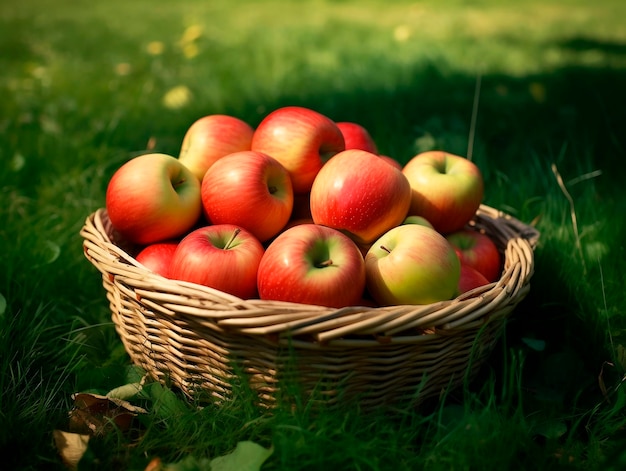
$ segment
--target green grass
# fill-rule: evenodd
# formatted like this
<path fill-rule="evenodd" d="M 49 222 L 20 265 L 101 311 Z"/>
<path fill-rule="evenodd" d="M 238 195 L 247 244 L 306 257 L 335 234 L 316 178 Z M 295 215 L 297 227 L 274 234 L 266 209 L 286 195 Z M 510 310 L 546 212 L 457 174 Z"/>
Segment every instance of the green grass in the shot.
<path fill-rule="evenodd" d="M 499 469 L 622 469 L 626 464 L 623 446 L 626 439 L 626 328 L 622 162 L 626 154 L 626 88 L 626 7 L 618 0 L 589 3 L 581 0 L 520 1 L 512 8 L 494 0 L 428 2 L 337 1 L 143 2 L 32 1 L 3 3 L 0 7 L 0 184 L 0 441 L 3 469 L 60 469 L 51 431 L 66 426 L 73 392 L 89 390 L 103 392 L 127 382 L 128 360 L 115 333 L 98 274 L 83 256 L 79 231 L 87 215 L 104 204 L 105 183 L 119 165 L 152 144 L 156 150 L 177 155 L 184 131 L 195 118 L 216 112 L 237 115 L 255 126 L 270 110 L 289 103 L 312 107 L 337 120 L 359 121 L 371 131 L 382 151 L 403 163 L 419 151 L 437 147 L 466 156 L 471 135 L 472 157 L 485 173 L 486 203 L 508 212 L 542 231 L 531 292 L 509 321 L 507 331 L 476 380 L 437 403 L 428 403 L 418 410 L 382 410 L 367 414 L 350 403 L 331 413 L 280 408 L 272 414 L 254 407 L 244 390 L 231 403 L 199 409 L 169 389 L 153 385 L 140 401 L 150 412 L 138 422 L 141 435 L 114 433 L 92 441 L 82 469 L 144 469 L 153 457 L 171 463 L 190 457 L 214 457 L 231 451 L 239 441 L 250 440 L 275 449 L 263 469 Z M 479 98 L 475 131 L 470 128 L 474 98 Z M 558 185 L 553 165 L 562 177 L 568 194 Z M 172 102 L 171 89 L 180 91 Z"/>

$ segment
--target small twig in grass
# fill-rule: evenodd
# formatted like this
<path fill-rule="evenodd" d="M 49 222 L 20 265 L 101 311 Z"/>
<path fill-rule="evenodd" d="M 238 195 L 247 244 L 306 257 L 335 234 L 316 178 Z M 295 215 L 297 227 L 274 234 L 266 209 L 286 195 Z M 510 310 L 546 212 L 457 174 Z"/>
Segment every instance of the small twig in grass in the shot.
<path fill-rule="evenodd" d="M 482 77 L 480 73 L 477 76 L 476 81 L 471 120 L 468 140 L 467 159 L 471 161 L 473 152 L 475 134 L 479 102 L 480 91 L 481 87 L 481 81 Z"/>
<path fill-rule="evenodd" d="M 596 171 L 589 172 L 574 178 L 568 181 L 567 184 L 568 186 L 572 186 L 583 181 L 603 175 L 602 174 L 602 170 L 594 170 Z"/>
<path fill-rule="evenodd" d="M 577 220 L 574 201 L 565 184 L 557 168 L 556 164 L 553 163 L 551 167 L 554 174 L 556 178 L 558 184 L 561 190 L 567 199 L 569 203 L 570 209 L 570 214 L 572 222 L 573 229 L 576 241 L 576 246 L 578 250 L 583 266 L 584 273 L 586 274 L 587 272 L 585 261 L 582 250 L 578 228 Z"/>

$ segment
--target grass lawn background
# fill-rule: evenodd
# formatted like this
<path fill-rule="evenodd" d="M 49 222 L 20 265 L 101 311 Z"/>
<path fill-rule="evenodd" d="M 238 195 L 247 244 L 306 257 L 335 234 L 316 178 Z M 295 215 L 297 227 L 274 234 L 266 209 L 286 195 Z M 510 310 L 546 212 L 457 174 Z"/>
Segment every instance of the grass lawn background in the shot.
<path fill-rule="evenodd" d="M 155 456 L 170 464 L 186 459 L 191 469 L 201 469 L 199 460 L 225 454 L 246 439 L 274 449 L 263 469 L 622 469 L 626 464 L 626 397 L 623 386 L 626 370 L 623 190 L 626 131 L 626 5 L 617 0 L 518 1 L 512 6 L 496 1 L 361 1 L 119 2 L 9 0 L 0 5 L 0 308 L 0 441 L 5 469 L 60 469 L 51 430 L 65 426 L 73 392 L 89 390 L 103 393 L 128 381 L 128 360 L 113 329 L 99 275 L 83 256 L 79 231 L 87 215 L 103 205 L 107 180 L 124 161 L 149 149 L 177 155 L 184 131 L 197 117 L 214 113 L 234 114 L 255 126 L 271 109 L 290 104 L 312 107 L 338 121 L 357 121 L 369 129 L 382 152 L 404 163 L 419 151 L 437 148 L 467 156 L 469 147 L 486 180 L 485 203 L 503 210 L 541 230 L 531 293 L 511 318 L 507 332 L 476 381 L 438 403 L 419 409 L 362 414 L 354 404 L 325 415 L 279 410 L 271 414 L 255 409 L 244 396 L 226 406 L 198 409 L 165 387 L 141 402 L 149 411 L 141 420 L 141 436 L 112 433 L 91 442 L 83 469 L 143 469 Z M 474 130 L 471 126 L 475 98 L 478 104 Z M 562 176 L 564 188 L 559 185 L 553 169 Z"/>

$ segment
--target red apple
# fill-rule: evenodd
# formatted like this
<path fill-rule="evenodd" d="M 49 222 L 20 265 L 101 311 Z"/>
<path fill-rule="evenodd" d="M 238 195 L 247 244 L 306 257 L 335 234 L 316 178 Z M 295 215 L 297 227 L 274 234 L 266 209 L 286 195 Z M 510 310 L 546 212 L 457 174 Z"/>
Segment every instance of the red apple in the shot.
<path fill-rule="evenodd" d="M 389 156 L 385 155 L 379 155 L 380 158 L 391 165 L 400 170 L 403 168 L 402 164 L 393 158 Z"/>
<path fill-rule="evenodd" d="M 278 233 L 285 225 L 290 218 L 294 201 L 292 186 L 288 172 L 277 160 L 263 153 L 252 151 L 244 151 L 230 154 L 218 160 L 208 169 L 202 182 L 201 193 L 204 215 L 213 224 L 234 224 L 247 230 L 263 243 Z"/>
<path fill-rule="evenodd" d="M 502 270 L 501 263 L 501 255 L 496 245 L 490 237 L 485 233 L 466 228 L 447 235 L 447 240 L 453 245 L 462 264 L 468 265 L 474 268 L 482 274 L 490 282 L 495 281 L 499 278 Z"/>
<path fill-rule="evenodd" d="M 326 161 L 335 154 L 345 149 L 344 139 L 341 131 L 334 122 L 328 117 L 308 108 L 293 106 L 289 106 L 274 110 L 261 121 L 254 133 L 251 146 L 252 150 L 268 154 L 280 162 L 289 172 L 295 193 L 305 193 L 309 191 L 315 177 Z"/>
<path fill-rule="evenodd" d="M 165 241 L 163 242 L 154 243 L 144 247 L 136 256 L 135 259 L 147 268 L 155 273 L 167 278 L 169 277 L 169 269 L 173 255 L 178 245 L 178 241 Z"/>
<path fill-rule="evenodd" d="M 411 206 L 408 215 L 418 215 L 424 217 L 441 233 L 449 233 L 460 229 L 473 218 L 483 199 L 484 186 L 481 171 L 474 163 L 463 157 L 440 151 L 428 151 L 419 154 L 412 158 L 403 168 L 403 173 L 410 183 L 412 190 Z"/>
<path fill-rule="evenodd" d="M 458 294 L 462 294 L 479 287 L 489 284 L 489 280 L 483 275 L 471 266 L 461 263 L 460 276 L 458 287 Z"/>
<path fill-rule="evenodd" d="M 145 245 L 165 240 L 178 238 L 192 228 L 200 218 L 202 209 L 200 194 L 200 181 L 177 158 L 166 154 L 152 153 L 136 157 L 125 163 L 114 173 L 109 182 L 106 193 L 106 209 L 113 228 L 117 230 L 123 238 L 130 242 Z"/>
<path fill-rule="evenodd" d="M 460 262 L 453 248 L 447 240 L 435 230 L 419 224 L 408 224 L 394 227 L 373 243 L 365 258 L 367 286 L 368 291 L 376 302 L 381 305 L 414 304 L 426 304 L 450 299 L 456 296 L 460 277 Z"/>
<path fill-rule="evenodd" d="M 180 150 L 179 160 L 192 171 L 200 181 L 209 167 L 216 161 L 226 155 L 239 151 L 250 150 L 254 130 L 249 124 L 238 118 L 229 115 L 215 114 L 202 117 L 192 123 L 185 133 Z"/>
<path fill-rule="evenodd" d="M 335 228 L 344 232 L 354 239 L 358 244 L 367 245 L 391 228 L 400 224 L 406 217 L 411 197 L 411 189 L 408 181 L 401 171 L 384 162 L 376 155 L 362 150 L 350 149 L 337 154 L 325 164 L 318 174 L 312 186 L 310 199 L 311 215 L 315 223 Z"/>
<path fill-rule="evenodd" d="M 293 227 L 281 233 L 268 247 L 261 261 L 258 272 L 258 291 L 261 299 L 274 300 L 320 305 L 338 308 L 359 303 L 364 293 L 365 281 L 364 261 L 358 249 L 352 240 L 340 232 L 328 227 L 312 224 L 301 224 Z"/>
<path fill-rule="evenodd" d="M 378 150 L 375 142 L 366 128 L 357 123 L 351 122 L 336 122 L 343 135 L 345 143 L 345 149 L 358 149 L 370 152 L 374 154 L 378 154 Z"/>
<path fill-rule="evenodd" d="M 263 246 L 251 233 L 240 227 L 230 224 L 222 224 L 201 227 L 192 231 L 181 240 L 174 254 L 170 267 L 170 278 L 204 285 L 233 295 L 243 299 L 250 299 L 257 295 L 256 285 L 258 267 L 264 252 Z"/>

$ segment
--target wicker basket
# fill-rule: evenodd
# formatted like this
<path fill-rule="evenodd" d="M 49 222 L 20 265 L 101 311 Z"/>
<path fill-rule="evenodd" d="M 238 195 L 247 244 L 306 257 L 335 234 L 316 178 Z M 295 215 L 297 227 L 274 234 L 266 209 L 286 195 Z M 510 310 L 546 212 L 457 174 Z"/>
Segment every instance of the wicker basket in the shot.
<path fill-rule="evenodd" d="M 261 405 L 273 406 L 279 398 L 288 400 L 292 390 L 283 385 L 297 385 L 299 396 L 328 405 L 348 400 L 358 400 L 362 407 L 375 407 L 387 403 L 414 404 L 448 391 L 473 378 L 499 338 L 507 317 L 528 292 L 534 267 L 534 250 L 539 234 L 535 229 L 495 209 L 482 205 L 470 225 L 489 234 L 502 252 L 504 263 L 501 280 L 467 293 L 453 300 L 426 305 L 402 305 L 376 308 L 355 306 L 339 309 L 282 302 L 240 299 L 217 290 L 195 284 L 166 279 L 149 271 L 131 256 L 138 250 L 117 238 L 104 209 L 99 209 L 88 217 L 81 232 L 86 257 L 101 272 L 115 327 L 132 361 L 158 380 L 174 385 L 191 397 L 201 392 L 222 401 L 233 397 L 233 385 L 243 377 L 245 385 L 255 392 Z"/>

